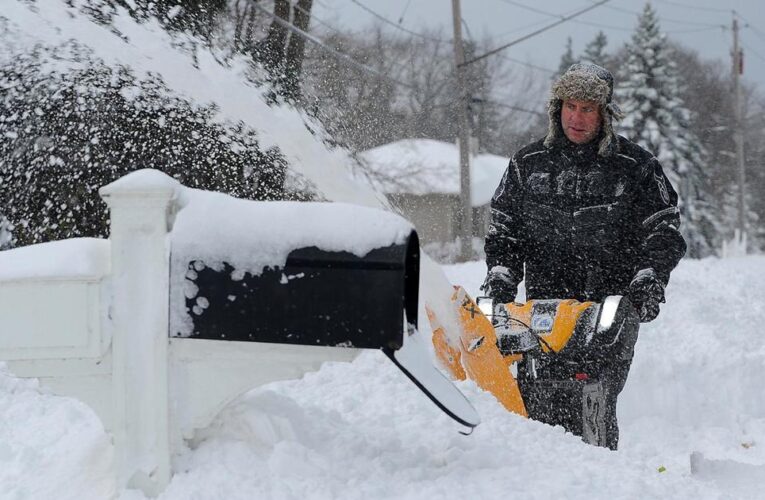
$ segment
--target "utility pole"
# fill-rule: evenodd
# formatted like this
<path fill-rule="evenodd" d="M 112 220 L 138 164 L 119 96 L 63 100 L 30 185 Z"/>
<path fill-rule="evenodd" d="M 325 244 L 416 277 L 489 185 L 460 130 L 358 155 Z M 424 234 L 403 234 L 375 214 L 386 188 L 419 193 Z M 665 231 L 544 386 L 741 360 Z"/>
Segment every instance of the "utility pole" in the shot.
<path fill-rule="evenodd" d="M 738 182 L 739 186 L 738 209 L 738 225 L 740 242 L 744 242 L 746 237 L 746 219 L 745 186 L 744 143 L 744 134 L 740 80 L 740 76 L 743 72 L 743 52 L 739 46 L 738 37 L 738 22 L 735 11 L 732 23 L 733 41 L 733 69 L 735 120 L 735 139 L 737 163 L 738 163 Z"/>
<path fill-rule="evenodd" d="M 470 140 L 468 107 L 469 103 L 465 79 L 464 53 L 462 41 L 460 0 L 452 0 L 454 40 L 455 66 L 458 82 L 458 114 L 460 169 L 460 199 L 461 203 L 460 216 L 460 254 L 461 260 L 466 261 L 472 257 L 472 208 L 470 188 Z"/>

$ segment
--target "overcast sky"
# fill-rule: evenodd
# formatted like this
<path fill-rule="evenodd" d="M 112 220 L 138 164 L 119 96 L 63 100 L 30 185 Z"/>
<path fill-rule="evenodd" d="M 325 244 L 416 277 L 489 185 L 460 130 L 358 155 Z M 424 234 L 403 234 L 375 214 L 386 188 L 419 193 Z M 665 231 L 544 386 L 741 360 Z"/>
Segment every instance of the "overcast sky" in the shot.
<path fill-rule="evenodd" d="M 729 67 L 732 44 L 732 8 L 738 13 L 740 21 L 740 42 L 745 54 L 745 80 L 759 86 L 765 92 L 765 0 L 652 0 L 652 4 L 660 16 L 662 29 L 669 37 L 697 50 L 704 59 L 715 59 Z M 643 0 L 610 0 L 606 4 L 503 51 L 505 55 L 551 69 L 557 69 L 568 36 L 572 37 L 574 53 L 579 54 L 587 43 L 601 30 L 607 35 L 610 51 L 628 41 L 639 13 L 645 4 Z M 480 39 L 485 33 L 494 36 L 500 46 L 555 21 L 562 15 L 570 14 L 592 4 L 596 0 L 461 0 L 463 18 L 473 38 Z M 442 29 L 444 37 L 452 37 L 452 0 L 355 0 L 405 29 L 417 32 L 425 27 Z M 392 33 L 398 31 L 395 26 L 386 25 L 351 0 L 314 0 L 314 17 L 331 25 L 358 31 L 376 22 Z"/>

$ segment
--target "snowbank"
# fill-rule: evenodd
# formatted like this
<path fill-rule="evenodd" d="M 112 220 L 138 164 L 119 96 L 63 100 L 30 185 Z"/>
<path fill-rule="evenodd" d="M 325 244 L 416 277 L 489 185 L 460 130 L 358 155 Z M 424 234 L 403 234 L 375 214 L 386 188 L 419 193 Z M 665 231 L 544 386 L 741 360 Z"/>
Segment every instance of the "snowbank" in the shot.
<path fill-rule="evenodd" d="M 762 384 L 765 379 L 765 336 L 761 335 L 765 313 L 765 256 L 751 256 L 731 259 L 683 260 L 673 274 L 667 290 L 667 300 L 657 321 L 642 325 L 629 378 L 619 401 L 618 413 L 621 431 L 620 454 L 628 454 L 643 462 L 649 461 L 686 476 L 691 472 L 691 454 L 696 452 L 703 457 L 695 477 L 710 480 L 728 492 L 731 498 L 761 498 L 765 475 L 765 400 L 762 394 Z M 464 284 L 470 293 L 476 294 L 486 271 L 485 263 L 470 263 L 449 267 L 447 272 L 452 281 Z M 714 498 L 720 493 L 710 490 L 702 498 Z"/>
<path fill-rule="evenodd" d="M 480 412 L 483 422 L 470 437 L 459 434 L 455 425 L 433 405 L 381 354 L 369 351 L 352 363 L 325 364 L 322 369 L 297 381 L 277 383 L 250 393 L 225 409 L 176 462 L 176 474 L 162 499 L 328 498 L 421 499 L 497 498 L 511 495 L 526 498 L 612 499 L 617 498 L 760 498 L 765 460 L 765 414 L 759 381 L 765 380 L 765 337 L 759 334 L 765 315 L 761 298 L 765 290 L 765 257 L 748 257 L 728 260 L 683 261 L 672 278 L 661 318 L 642 329 L 632 372 L 620 402 L 621 449 L 617 453 L 583 444 L 579 439 L 554 428 L 509 414 L 490 396 L 469 382 L 458 384 Z M 109 440 L 92 412 L 76 401 L 47 394 L 31 382 L 22 382 L 0 370 L 0 414 L 5 415 L 0 430 L 0 497 L 21 497 L 108 498 Z M 447 267 L 451 279 L 475 294 L 486 269 L 482 262 Z M 136 491 L 122 493 L 124 499 L 143 498 Z M 694 475 L 690 466 L 692 452 L 698 452 Z"/>
<path fill-rule="evenodd" d="M 6 371 L 4 363 L 0 362 L 0 470 L 0 498 L 39 499 L 47 498 L 88 499 L 108 499 L 114 492 L 114 485 L 112 480 L 113 450 L 110 439 L 93 410 L 77 400 L 53 396 L 39 387 L 37 380 L 18 380 Z"/>

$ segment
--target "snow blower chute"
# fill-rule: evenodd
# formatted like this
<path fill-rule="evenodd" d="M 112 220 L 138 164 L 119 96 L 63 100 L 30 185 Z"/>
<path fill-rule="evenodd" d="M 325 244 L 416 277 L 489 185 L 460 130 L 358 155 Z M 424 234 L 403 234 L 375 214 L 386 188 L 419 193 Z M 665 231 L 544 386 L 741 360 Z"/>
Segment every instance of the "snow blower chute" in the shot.
<path fill-rule="evenodd" d="M 606 389 L 601 379 L 609 360 L 620 356 L 625 359 L 631 355 L 639 324 L 637 313 L 628 300 L 620 296 L 609 296 L 602 303 L 567 300 L 531 300 L 525 303 L 493 304 L 489 298 L 481 297 L 476 304 L 462 287 L 455 287 L 451 303 L 454 314 L 452 318 L 438 317 L 431 307 L 427 309 L 433 332 L 433 342 L 437 356 L 449 373 L 457 380 L 470 379 L 495 396 L 506 409 L 520 415 L 563 427 L 592 444 L 604 446 L 606 437 L 604 416 Z M 520 366 L 524 375 L 522 379 L 517 379 Z M 523 397 L 518 383 L 523 384 Z"/>

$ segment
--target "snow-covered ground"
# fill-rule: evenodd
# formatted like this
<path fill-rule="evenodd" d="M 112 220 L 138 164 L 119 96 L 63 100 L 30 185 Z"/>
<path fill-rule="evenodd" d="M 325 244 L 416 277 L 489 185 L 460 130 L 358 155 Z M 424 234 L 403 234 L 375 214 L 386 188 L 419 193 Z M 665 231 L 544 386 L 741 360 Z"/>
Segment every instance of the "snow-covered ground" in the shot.
<path fill-rule="evenodd" d="M 433 405 L 380 352 L 367 352 L 352 363 L 331 363 L 299 380 L 277 383 L 248 393 L 225 409 L 176 462 L 175 475 L 162 499 L 454 498 L 495 498 L 509 496 L 525 498 L 761 498 L 765 480 L 765 401 L 759 384 L 765 379 L 765 337 L 761 326 L 765 318 L 765 256 L 682 262 L 674 274 L 663 313 L 657 321 L 642 328 L 631 375 L 620 401 L 621 445 L 618 452 L 592 447 L 558 429 L 509 414 L 490 396 L 469 382 L 458 384 L 480 413 L 484 422 L 468 437 L 459 433 L 456 425 Z M 3 368 L 0 381 L 0 498 L 108 498 L 114 494 L 110 473 L 112 447 L 95 414 L 79 401 L 51 395 L 33 381 L 16 379 Z M 446 267 L 449 277 L 475 294 L 486 267 L 478 262 Z M 117 492 L 124 499 L 142 499 L 140 492 Z M 691 474 L 691 455 L 695 452 L 695 472 Z"/>
<path fill-rule="evenodd" d="M 162 499 L 188 499 L 457 498 L 762 498 L 765 487 L 765 400 L 760 387 L 765 378 L 765 257 L 747 258 L 682 262 L 672 279 L 662 317 L 642 330 L 632 371 L 620 403 L 621 449 L 617 452 L 591 447 L 557 429 L 509 414 L 490 396 L 468 382 L 458 384 L 483 417 L 483 423 L 467 437 L 379 352 L 368 352 L 350 364 L 329 364 L 300 380 L 274 384 L 249 393 L 227 408 L 175 462 L 175 475 Z M 352 182 L 347 152 L 328 148 L 306 128 L 311 120 L 285 107 L 271 107 L 243 81 L 238 65 L 222 69 L 209 55 L 201 54 L 195 67 L 153 21 L 139 26 L 120 10 L 115 23 L 127 40 L 86 20 L 64 1 L 38 0 L 35 8 L 20 0 L 3 1 L 0 61 L 38 44 L 58 46 L 73 38 L 110 64 L 129 66 L 139 74 L 159 73 L 171 89 L 197 102 L 217 104 L 222 120 L 241 121 L 257 130 L 265 145 L 279 145 L 292 167 L 312 181 L 327 198 L 375 206 L 382 203 L 378 195 Z M 0 364 L 0 498 L 18 499 L 141 499 L 137 491 L 115 492 L 112 482 L 112 446 L 93 410 L 78 401 L 53 395 L 32 380 L 19 380 Z M 447 267 L 450 278 L 475 293 L 486 269 L 482 262 Z M 65 71 L 68 63 L 60 60 L 57 70 Z"/>

